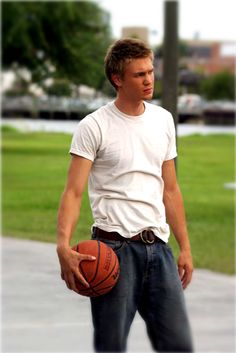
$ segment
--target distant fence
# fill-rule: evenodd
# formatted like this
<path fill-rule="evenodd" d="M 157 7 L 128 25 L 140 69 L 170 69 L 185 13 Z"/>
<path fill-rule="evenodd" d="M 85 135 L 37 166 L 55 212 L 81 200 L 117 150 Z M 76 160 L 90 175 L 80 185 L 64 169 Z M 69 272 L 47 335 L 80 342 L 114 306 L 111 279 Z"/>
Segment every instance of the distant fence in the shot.
<path fill-rule="evenodd" d="M 204 119 L 205 124 L 210 125 L 234 125 L 235 123 L 236 102 L 210 102 L 205 104 L 203 113 Z"/>
<path fill-rule="evenodd" d="M 85 116 L 106 103 L 111 99 L 103 98 L 99 98 L 89 101 L 80 99 L 52 97 L 48 98 L 37 98 L 26 96 L 22 97 L 2 97 L 2 115 L 4 118 L 11 117 L 19 117 L 52 120 L 82 120 Z M 226 125 L 230 126 L 235 124 L 235 120 L 236 102 L 224 102 L 216 101 L 214 102 L 207 102 L 202 106 L 201 110 L 195 111 L 184 109 L 179 109 L 178 114 L 180 123 L 184 122 L 201 120 L 208 125 Z"/>
<path fill-rule="evenodd" d="M 72 99 L 52 97 L 45 99 L 39 99 L 31 97 L 25 96 L 23 97 L 3 97 L 2 104 L 2 116 L 6 118 L 9 117 L 14 117 L 35 118 L 51 120 L 80 120 L 84 118 L 88 113 L 92 111 L 87 103 L 81 100 L 76 99 Z"/>

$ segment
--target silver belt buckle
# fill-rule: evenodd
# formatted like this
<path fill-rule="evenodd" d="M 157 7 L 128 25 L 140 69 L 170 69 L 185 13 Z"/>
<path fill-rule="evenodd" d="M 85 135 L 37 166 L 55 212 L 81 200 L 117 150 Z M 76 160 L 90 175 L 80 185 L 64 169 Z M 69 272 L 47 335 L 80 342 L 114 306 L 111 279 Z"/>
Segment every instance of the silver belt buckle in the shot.
<path fill-rule="evenodd" d="M 150 231 L 151 230 L 145 230 L 147 229 L 143 230 L 140 234 L 141 239 L 143 243 L 148 244 L 152 244 L 154 243 L 154 239 L 150 240 L 148 239 L 148 235 Z"/>

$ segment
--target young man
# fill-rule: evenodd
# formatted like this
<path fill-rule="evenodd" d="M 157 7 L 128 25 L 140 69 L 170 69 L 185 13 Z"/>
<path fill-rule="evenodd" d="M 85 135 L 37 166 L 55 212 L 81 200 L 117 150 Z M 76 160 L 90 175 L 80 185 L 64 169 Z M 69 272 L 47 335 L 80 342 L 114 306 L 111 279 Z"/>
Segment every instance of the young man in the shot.
<path fill-rule="evenodd" d="M 184 302 L 183 289 L 190 283 L 193 269 L 190 246 L 186 225 L 182 197 L 176 178 L 174 160 L 176 156 L 175 131 L 172 116 L 168 111 L 146 102 L 152 98 L 154 86 L 153 53 L 143 42 L 132 39 L 123 39 L 116 42 L 109 49 L 105 59 L 105 70 L 108 78 L 117 91 L 117 96 L 114 102 L 109 103 L 83 119 L 74 134 L 70 151 L 72 158 L 66 187 L 62 197 L 58 218 L 58 241 L 57 250 L 61 266 L 62 278 L 70 289 L 76 291 L 75 278 L 79 279 L 84 285 L 88 285 L 79 270 L 79 263 L 84 260 L 93 261 L 93 257 L 71 251 L 70 242 L 79 215 L 82 195 L 89 176 L 89 194 L 94 220 L 92 239 L 100 239 L 113 248 L 119 259 L 121 271 L 118 283 L 108 294 L 91 299 L 91 303 L 94 331 L 94 345 L 97 352 L 125 352 L 130 327 L 137 310 L 145 321 L 148 334 L 154 350 L 166 352 L 192 352 L 191 335 Z M 172 229 L 180 249 L 177 268 L 171 250 L 167 244 L 170 231 L 166 218 Z"/>

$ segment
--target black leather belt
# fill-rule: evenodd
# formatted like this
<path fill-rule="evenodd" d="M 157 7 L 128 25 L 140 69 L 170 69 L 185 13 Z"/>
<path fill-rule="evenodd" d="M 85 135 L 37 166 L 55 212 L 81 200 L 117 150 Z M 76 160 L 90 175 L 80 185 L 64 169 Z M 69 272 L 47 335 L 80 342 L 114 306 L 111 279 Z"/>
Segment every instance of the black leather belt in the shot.
<path fill-rule="evenodd" d="M 108 232 L 94 226 L 93 231 L 94 235 L 98 238 L 110 240 L 119 241 L 133 241 L 142 242 L 146 244 L 152 244 L 155 242 L 159 242 L 166 243 L 163 241 L 154 234 L 153 231 L 149 230 L 144 230 L 138 234 L 130 238 L 126 238 L 122 236 L 117 232 Z"/>

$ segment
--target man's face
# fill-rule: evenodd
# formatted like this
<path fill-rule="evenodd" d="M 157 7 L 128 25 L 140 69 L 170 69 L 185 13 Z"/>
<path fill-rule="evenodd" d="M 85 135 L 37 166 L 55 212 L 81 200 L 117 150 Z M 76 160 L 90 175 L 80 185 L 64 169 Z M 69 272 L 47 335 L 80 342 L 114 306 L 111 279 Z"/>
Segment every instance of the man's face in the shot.
<path fill-rule="evenodd" d="M 128 99 L 137 101 L 142 100 L 148 100 L 152 99 L 154 87 L 154 72 L 152 60 L 149 58 L 142 58 L 138 59 L 134 59 L 130 62 L 126 64 L 125 70 L 123 78 L 119 78 L 119 93 L 125 95 Z"/>

